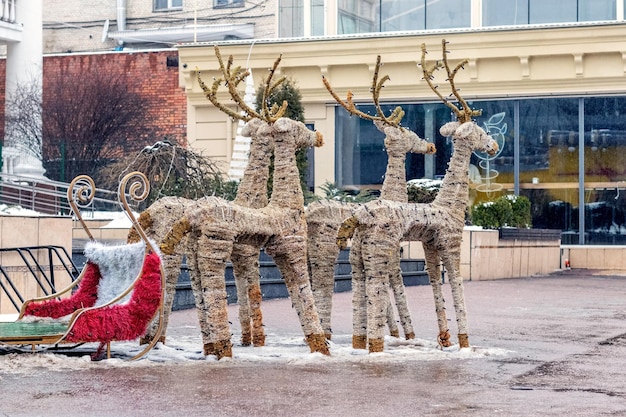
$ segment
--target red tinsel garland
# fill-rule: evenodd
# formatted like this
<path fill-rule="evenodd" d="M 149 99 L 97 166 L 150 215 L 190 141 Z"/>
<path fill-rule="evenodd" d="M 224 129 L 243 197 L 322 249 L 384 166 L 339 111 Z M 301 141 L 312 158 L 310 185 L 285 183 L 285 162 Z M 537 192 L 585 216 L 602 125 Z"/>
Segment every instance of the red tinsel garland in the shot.
<path fill-rule="evenodd" d="M 93 307 L 97 299 L 97 294 L 98 286 L 101 277 L 99 268 L 95 263 L 88 262 L 85 267 L 85 271 L 77 289 L 69 298 L 63 299 L 53 299 L 39 302 L 35 302 L 27 304 L 24 315 L 41 317 L 58 318 L 68 315 L 81 308 Z"/>
<path fill-rule="evenodd" d="M 132 292 L 130 300 L 124 304 L 118 304 L 86 311 L 76 319 L 70 331 L 67 335 L 66 340 L 72 342 L 99 342 L 104 343 L 116 340 L 131 340 L 142 336 L 161 303 L 161 291 L 160 258 L 155 252 L 146 256 L 141 275 Z"/>

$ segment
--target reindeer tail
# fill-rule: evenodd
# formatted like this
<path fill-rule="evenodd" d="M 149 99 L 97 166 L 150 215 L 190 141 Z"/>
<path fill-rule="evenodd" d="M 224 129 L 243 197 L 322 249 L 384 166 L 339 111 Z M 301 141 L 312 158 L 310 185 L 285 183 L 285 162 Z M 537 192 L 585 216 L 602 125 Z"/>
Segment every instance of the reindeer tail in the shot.
<path fill-rule="evenodd" d="M 160 249 L 163 254 L 170 255 L 174 254 L 176 246 L 180 243 L 191 230 L 191 225 L 189 221 L 185 216 L 173 223 L 172 227 L 163 240 L 160 245 Z"/>
<path fill-rule="evenodd" d="M 347 241 L 353 237 L 355 231 L 359 224 L 359 222 L 356 216 L 352 216 L 344 221 L 341 225 L 337 235 L 337 244 L 341 250 L 347 248 Z"/>

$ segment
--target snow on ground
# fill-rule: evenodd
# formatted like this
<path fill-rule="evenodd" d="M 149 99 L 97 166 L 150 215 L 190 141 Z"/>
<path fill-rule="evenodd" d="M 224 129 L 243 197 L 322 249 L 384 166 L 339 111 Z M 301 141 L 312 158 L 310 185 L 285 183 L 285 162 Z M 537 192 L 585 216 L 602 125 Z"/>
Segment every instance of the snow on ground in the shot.
<path fill-rule="evenodd" d="M 156 366 L 166 363 L 191 363 L 195 361 L 204 361 L 227 367 L 233 366 L 260 364 L 306 365 L 320 363 L 402 363 L 423 361 L 481 359 L 496 356 L 505 356 L 511 353 L 503 349 L 489 348 L 477 346 L 460 350 L 457 346 L 441 349 L 436 343 L 421 339 L 407 340 L 386 336 L 385 352 L 370 354 L 365 350 L 353 349 L 351 345 L 351 335 L 335 335 L 330 343 L 331 357 L 316 353 L 310 353 L 302 335 L 294 334 L 268 334 L 266 347 L 243 347 L 237 344 L 233 345 L 233 357 L 217 360 L 215 356 L 203 356 L 200 335 L 173 336 L 169 335 L 167 345 L 159 344 L 140 360 L 131 362 L 126 360 L 142 350 L 136 341 L 128 342 L 115 342 L 111 344 L 112 358 L 95 362 L 91 361 L 89 354 L 96 350 L 98 344 L 86 344 L 77 349 L 79 354 L 68 355 L 41 350 L 36 353 L 30 353 L 30 346 L 24 346 L 18 354 L 15 346 L 0 346 L 0 374 L 29 374 L 39 372 L 44 368 L 50 371 L 57 370 L 61 371 L 91 368 L 140 367 Z"/>

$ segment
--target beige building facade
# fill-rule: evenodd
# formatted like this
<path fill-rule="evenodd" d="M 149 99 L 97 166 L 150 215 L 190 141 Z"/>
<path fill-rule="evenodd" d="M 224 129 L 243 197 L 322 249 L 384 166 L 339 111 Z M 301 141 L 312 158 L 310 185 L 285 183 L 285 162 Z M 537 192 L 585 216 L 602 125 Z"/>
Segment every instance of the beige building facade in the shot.
<path fill-rule="evenodd" d="M 381 99 L 387 102 L 430 102 L 438 100 L 423 80 L 419 65 L 421 44 L 425 43 L 429 51 L 428 59 L 439 59 L 441 55 L 441 39 L 449 41 L 449 58 L 453 63 L 468 58 L 469 64 L 456 80 L 466 100 L 481 99 L 578 95 L 603 95 L 626 94 L 626 24 L 562 27 L 543 29 L 476 31 L 455 31 L 403 36 L 370 35 L 357 38 L 292 41 L 261 41 L 245 43 L 224 43 L 219 46 L 223 56 L 233 55 L 235 63 L 251 69 L 255 81 L 260 82 L 277 57 L 281 55 L 280 72 L 297 81 L 305 104 L 307 121 L 315 124 L 315 128 L 325 135 L 326 145 L 316 151 L 315 184 L 334 180 L 334 117 L 336 104 L 322 83 L 322 76 L 326 76 L 341 97 L 351 90 L 357 102 L 371 102 L 370 88 L 376 56 L 381 55 L 384 66 L 381 72 L 391 77 L 385 88 Z M 196 67 L 207 81 L 218 75 L 213 44 L 179 46 L 181 84 L 188 95 L 189 141 L 193 147 L 205 150 L 209 155 L 228 161 L 231 153 L 230 145 L 235 131 L 234 124 L 205 98 L 196 80 Z M 226 104 L 230 99 L 224 94 L 221 98 Z"/>
<path fill-rule="evenodd" d="M 355 100 L 367 109 L 372 103 L 370 88 L 377 55 L 381 55 L 384 65 L 380 73 L 390 75 L 380 99 L 390 105 L 421 106 L 415 131 L 445 149 L 443 156 L 426 156 L 418 162 L 425 167 L 418 177 L 436 178 L 446 173 L 445 138 L 440 138 L 437 131 L 449 113 L 422 79 L 420 46 L 423 42 L 429 51 L 427 58 L 429 63 L 441 58 L 441 41 L 448 40 L 448 58 L 453 65 L 467 58 L 468 63 L 455 80 L 463 96 L 476 108 L 488 108 L 479 123 L 487 124 L 502 113 L 511 119 L 499 127 L 507 153 L 492 161 L 482 178 L 498 185 L 478 197 L 485 200 L 499 193 L 527 194 L 533 199 L 547 199 L 548 203 L 558 201 L 569 204 L 564 217 L 572 216 L 564 230 L 574 231 L 573 243 L 583 243 L 587 235 L 576 230 L 587 230 L 578 207 L 613 196 L 626 184 L 626 175 L 620 167 L 626 164 L 619 152 L 626 144 L 626 120 L 619 109 L 626 93 L 626 23 L 609 22 L 535 25 L 512 28 L 453 29 L 404 33 L 384 33 L 288 40 L 268 40 L 225 42 L 219 44 L 223 56 L 233 55 L 235 64 L 250 68 L 256 84 L 261 81 L 277 57 L 281 55 L 280 73 L 294 79 L 302 92 L 306 120 L 325 136 L 325 146 L 315 150 L 313 165 L 315 188 L 332 181 L 346 188 L 376 186 L 375 181 L 344 181 L 349 139 L 345 126 L 347 118 L 324 87 L 321 77 L 326 77 L 339 95 L 344 98 L 348 90 L 353 92 Z M 236 123 L 211 105 L 204 96 L 196 80 L 196 68 L 208 82 L 218 74 L 213 44 L 184 44 L 179 47 L 180 82 L 188 96 L 188 137 L 190 145 L 226 163 L 231 159 Z M 603 100 L 601 104 L 589 102 L 587 108 L 603 107 L 600 113 L 611 120 L 589 123 L 598 115 L 585 115 L 585 100 Z M 530 132 L 539 119 L 545 126 L 529 140 L 523 130 Z M 535 119 L 527 119 L 526 102 L 531 102 Z M 445 91 L 449 91 L 443 78 L 437 81 Z M 225 93 L 220 98 L 225 103 L 233 103 Z M 593 154 L 604 139 L 602 153 Z M 439 116 L 429 115 L 429 104 Z M 499 177 L 490 179 L 495 166 Z M 612 109 L 604 108 L 608 99 Z M 616 224 L 620 227 L 624 222 L 619 218 Z M 496 112 L 501 106 L 506 112 Z"/>

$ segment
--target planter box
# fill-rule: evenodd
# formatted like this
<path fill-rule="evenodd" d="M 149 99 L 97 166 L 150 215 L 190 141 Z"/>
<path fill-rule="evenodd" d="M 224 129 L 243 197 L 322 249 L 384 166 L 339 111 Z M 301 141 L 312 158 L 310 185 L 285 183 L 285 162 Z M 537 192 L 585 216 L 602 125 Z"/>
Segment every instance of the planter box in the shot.
<path fill-rule="evenodd" d="M 561 265 L 560 234 L 559 230 L 533 229 L 512 229 L 492 230 L 469 227 L 463 231 L 463 239 L 461 249 L 461 275 L 467 280 L 485 280 L 524 277 L 548 274 L 560 269 Z M 424 259 L 423 247 L 420 242 L 406 242 L 405 251 L 411 259 Z"/>

